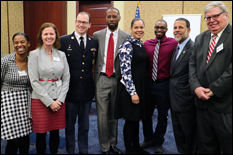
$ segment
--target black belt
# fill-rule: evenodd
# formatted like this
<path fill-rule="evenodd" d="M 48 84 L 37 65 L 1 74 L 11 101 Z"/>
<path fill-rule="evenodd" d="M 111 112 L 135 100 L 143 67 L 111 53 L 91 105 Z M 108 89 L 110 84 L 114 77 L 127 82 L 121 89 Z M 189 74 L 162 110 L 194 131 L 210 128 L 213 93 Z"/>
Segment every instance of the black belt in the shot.
<path fill-rule="evenodd" d="M 101 72 L 100 75 L 107 76 L 109 76 L 105 73 Z M 109 77 L 115 77 L 115 73 L 114 73 Z"/>
<path fill-rule="evenodd" d="M 162 79 L 156 79 L 155 82 L 164 82 L 170 80 L 170 78 L 166 78 Z M 150 76 L 151 80 L 155 81 L 151 78 Z"/>

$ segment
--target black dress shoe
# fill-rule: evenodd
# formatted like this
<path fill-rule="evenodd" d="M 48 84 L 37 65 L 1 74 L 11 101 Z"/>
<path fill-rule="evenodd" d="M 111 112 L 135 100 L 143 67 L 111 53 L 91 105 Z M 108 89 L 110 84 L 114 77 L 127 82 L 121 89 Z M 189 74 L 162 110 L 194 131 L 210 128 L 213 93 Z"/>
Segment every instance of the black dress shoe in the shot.
<path fill-rule="evenodd" d="M 138 147 L 134 147 L 133 149 L 133 153 L 136 154 L 150 154 L 150 153 L 146 151 L 139 146 Z"/>
<path fill-rule="evenodd" d="M 163 147 L 161 146 L 155 146 L 155 154 L 163 154 Z"/>
<path fill-rule="evenodd" d="M 105 152 L 102 151 L 102 154 L 110 154 L 110 152 L 109 151 Z"/>
<path fill-rule="evenodd" d="M 110 152 L 114 154 L 123 154 L 122 151 L 114 146 L 110 146 Z"/>
<path fill-rule="evenodd" d="M 144 149 L 145 148 L 152 147 L 156 146 L 155 145 L 154 139 L 152 139 L 148 141 L 144 141 L 144 142 L 140 144 L 140 147 Z"/>

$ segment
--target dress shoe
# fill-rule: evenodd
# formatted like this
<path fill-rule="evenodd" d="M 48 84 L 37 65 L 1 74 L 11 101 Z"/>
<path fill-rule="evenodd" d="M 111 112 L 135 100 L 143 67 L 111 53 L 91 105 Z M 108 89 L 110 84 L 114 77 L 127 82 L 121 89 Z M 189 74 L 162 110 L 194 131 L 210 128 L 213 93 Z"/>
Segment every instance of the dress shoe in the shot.
<path fill-rule="evenodd" d="M 110 154 L 110 152 L 109 151 L 105 152 L 102 151 L 102 154 Z"/>
<path fill-rule="evenodd" d="M 110 146 L 110 152 L 114 154 L 123 154 L 122 151 L 114 146 Z"/>
<path fill-rule="evenodd" d="M 150 154 L 150 153 L 146 151 L 139 146 L 137 147 L 133 147 L 133 153 L 136 154 Z"/>
<path fill-rule="evenodd" d="M 153 137 L 152 139 L 148 141 L 144 141 L 144 142 L 140 144 L 140 147 L 144 149 L 144 148 L 153 147 L 155 144 Z"/>
<path fill-rule="evenodd" d="M 163 154 L 163 149 L 162 145 L 160 146 L 155 146 L 155 154 Z"/>

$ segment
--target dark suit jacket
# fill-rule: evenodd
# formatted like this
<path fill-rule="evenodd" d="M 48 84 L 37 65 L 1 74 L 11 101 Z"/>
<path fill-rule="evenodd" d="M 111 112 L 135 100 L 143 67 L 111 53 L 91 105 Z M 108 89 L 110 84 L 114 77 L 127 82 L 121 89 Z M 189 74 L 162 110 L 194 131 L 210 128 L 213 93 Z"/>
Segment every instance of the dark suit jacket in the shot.
<path fill-rule="evenodd" d="M 89 36 L 88 35 L 86 41 L 87 41 L 85 50 L 83 54 L 82 55 L 81 49 L 75 36 L 75 31 L 71 34 L 60 37 L 61 42 L 61 46 L 60 50 L 64 52 L 65 52 L 70 69 L 70 85 L 69 90 L 67 94 L 66 100 L 72 102 L 85 103 L 90 101 L 93 99 L 95 92 L 95 86 L 93 78 L 92 69 L 96 59 L 98 47 L 98 41 Z"/>
<path fill-rule="evenodd" d="M 190 39 L 186 44 L 176 62 L 177 63 L 171 65 L 170 74 L 170 92 L 171 106 L 172 110 L 176 111 L 177 112 L 187 112 L 192 110 L 196 108 L 194 104 L 194 96 L 191 92 L 189 84 L 189 58 L 191 54 L 194 47 L 194 42 Z M 173 59 L 176 48 L 175 49 L 172 58 Z"/>
<path fill-rule="evenodd" d="M 232 113 L 232 25 L 228 24 L 218 41 L 213 52 L 207 65 L 205 64 L 209 46 L 211 34 L 209 30 L 202 33 L 196 37 L 194 49 L 190 58 L 189 69 L 189 74 L 190 78 L 189 82 L 191 87 L 192 93 L 198 87 L 210 88 L 210 89 L 215 95 L 207 101 L 200 100 L 196 95 L 195 102 L 198 108 L 205 109 L 209 107 L 213 110 L 217 112 L 224 113 Z M 223 49 L 219 48 L 223 45 Z"/>

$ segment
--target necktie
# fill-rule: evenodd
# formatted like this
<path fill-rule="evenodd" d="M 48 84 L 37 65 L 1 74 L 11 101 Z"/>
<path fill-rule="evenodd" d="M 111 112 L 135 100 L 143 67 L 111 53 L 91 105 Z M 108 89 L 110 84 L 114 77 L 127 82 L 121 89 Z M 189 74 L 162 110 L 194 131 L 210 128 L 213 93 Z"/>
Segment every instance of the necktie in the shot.
<path fill-rule="evenodd" d="M 179 52 L 180 46 L 179 48 L 179 44 L 176 48 L 176 49 L 173 59 L 172 64 L 176 64 L 175 63 L 177 59 L 177 56 Z"/>
<path fill-rule="evenodd" d="M 153 61 L 152 77 L 152 78 L 154 81 L 157 79 L 157 75 L 158 69 L 157 71 L 158 67 L 158 57 L 160 44 L 160 40 L 158 40 L 156 46 L 155 47 Z"/>
<path fill-rule="evenodd" d="M 84 52 L 84 43 L 83 39 L 85 38 L 81 37 L 80 36 L 81 41 L 80 42 L 80 47 L 83 54 Z"/>
<path fill-rule="evenodd" d="M 206 64 L 207 65 L 211 56 L 216 44 L 215 39 L 216 41 L 217 35 L 213 35 L 212 38 L 212 40 L 210 44 L 207 57 Z"/>
<path fill-rule="evenodd" d="M 113 33 L 111 33 L 109 39 L 107 54 L 106 67 L 106 73 L 109 78 L 113 73 L 113 64 L 114 50 L 114 41 L 112 35 L 113 37 Z"/>

